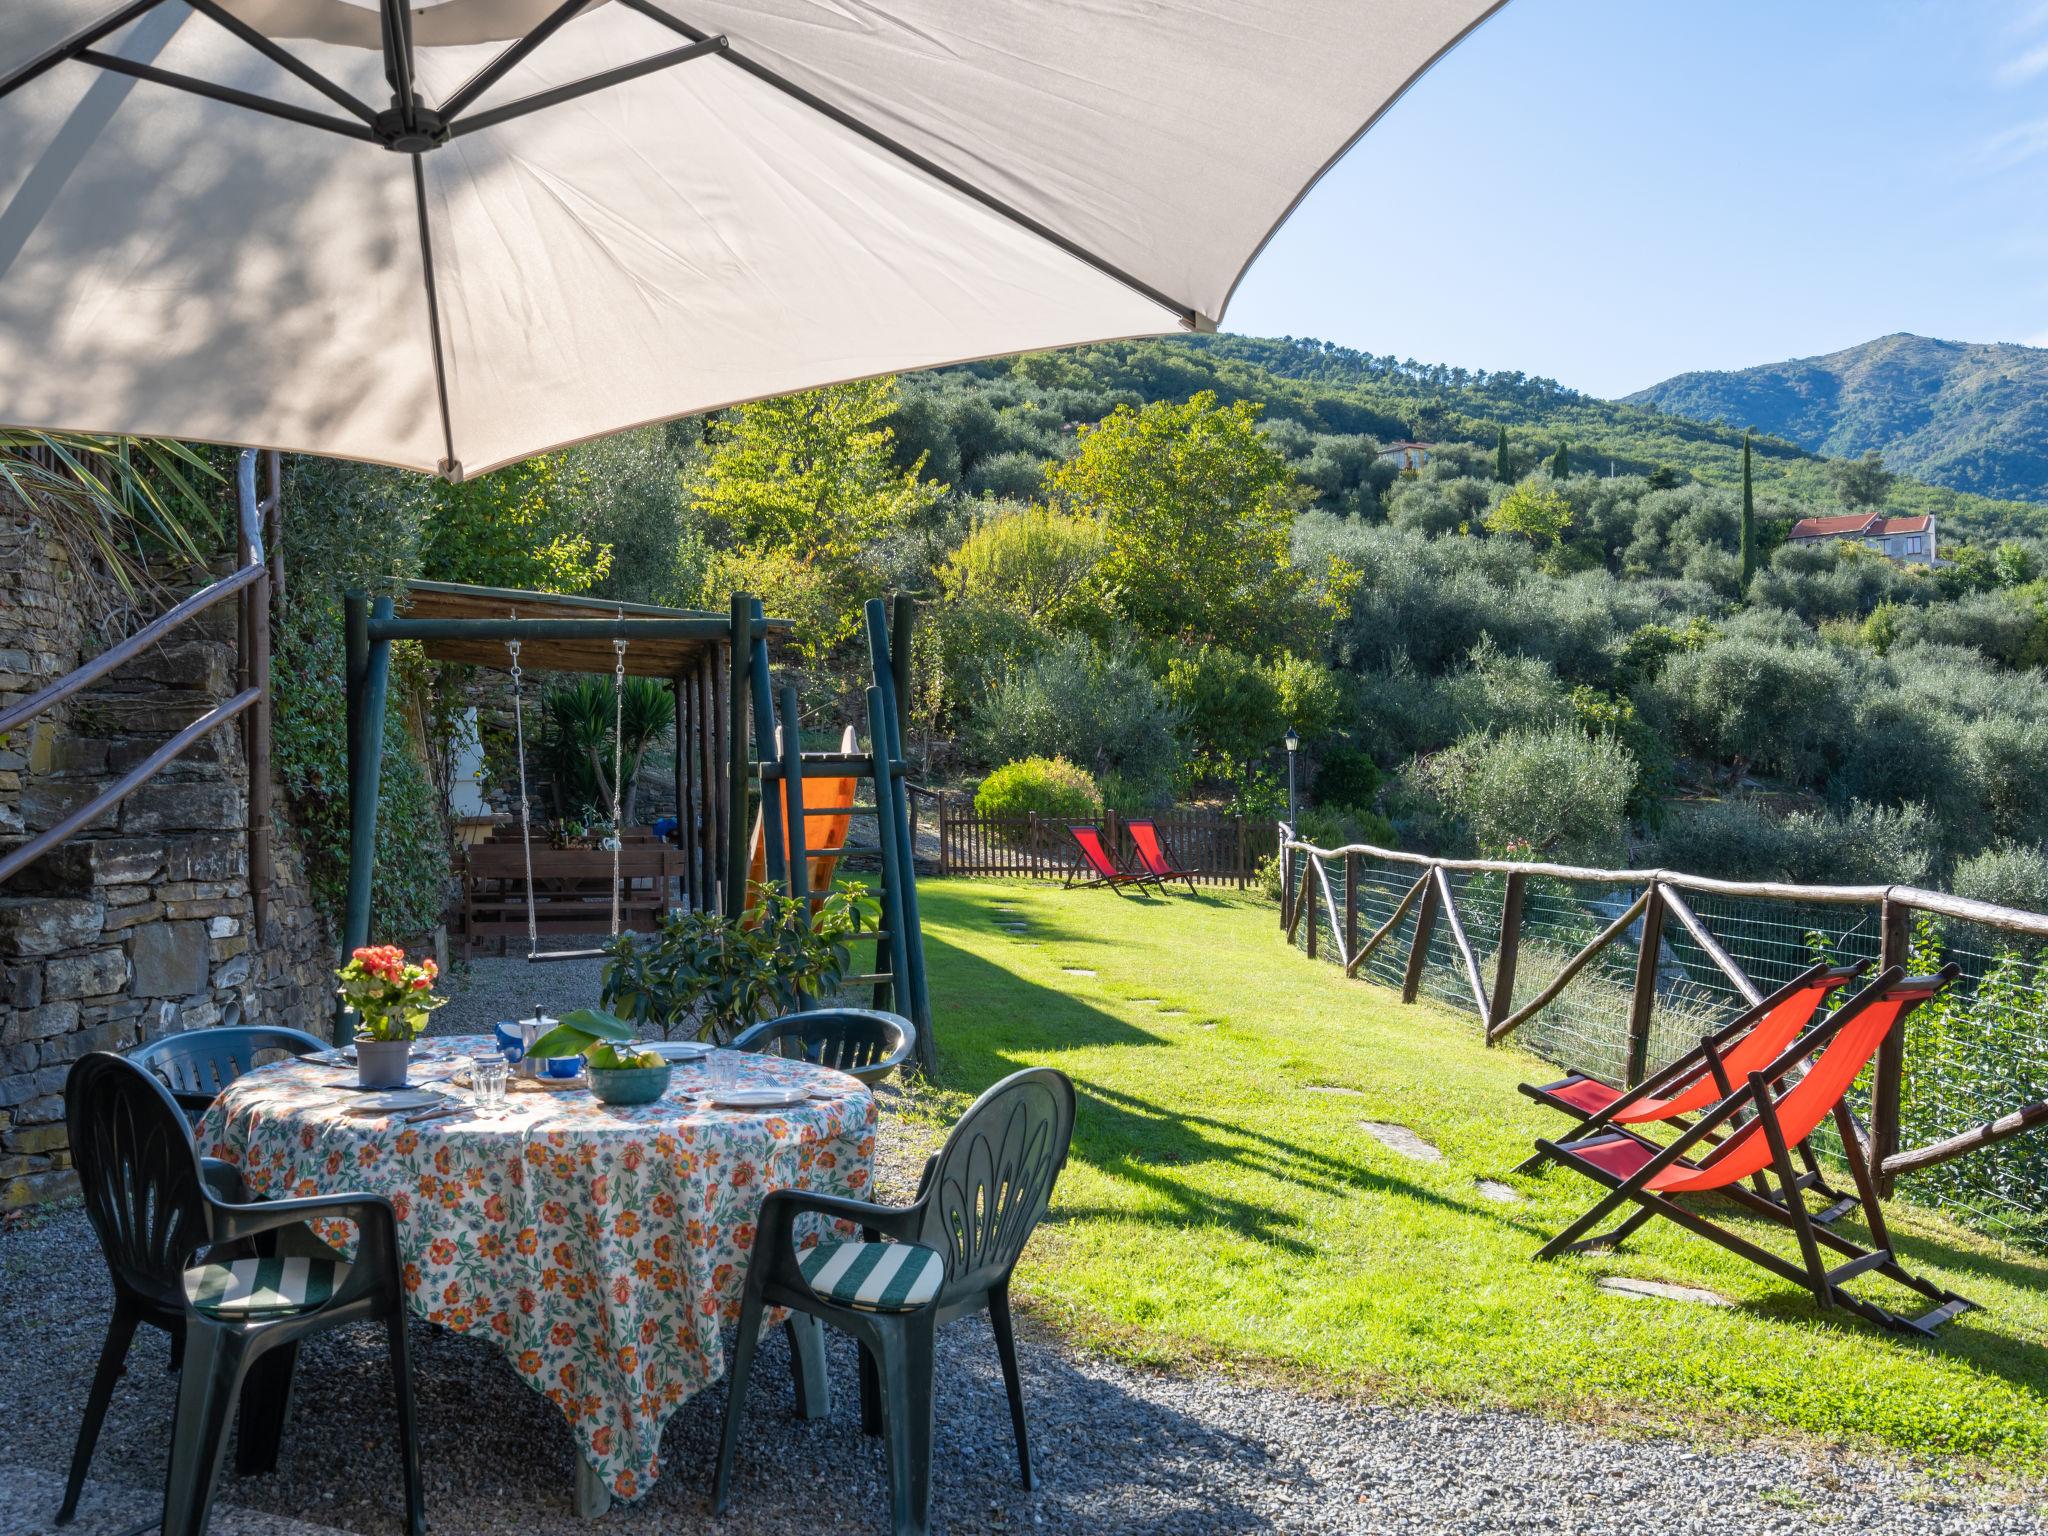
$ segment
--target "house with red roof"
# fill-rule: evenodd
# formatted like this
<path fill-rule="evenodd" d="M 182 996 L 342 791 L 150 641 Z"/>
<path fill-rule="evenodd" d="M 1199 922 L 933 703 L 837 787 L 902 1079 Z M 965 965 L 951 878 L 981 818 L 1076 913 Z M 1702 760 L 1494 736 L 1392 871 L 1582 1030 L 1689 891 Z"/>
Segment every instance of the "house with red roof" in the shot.
<path fill-rule="evenodd" d="M 1789 537 L 1794 543 L 1817 543 L 1840 539 L 1852 539 L 1899 562 L 1934 565 L 1939 563 L 1936 553 L 1936 520 L 1933 515 L 1893 516 L 1882 511 L 1800 519 L 1794 526 Z"/>

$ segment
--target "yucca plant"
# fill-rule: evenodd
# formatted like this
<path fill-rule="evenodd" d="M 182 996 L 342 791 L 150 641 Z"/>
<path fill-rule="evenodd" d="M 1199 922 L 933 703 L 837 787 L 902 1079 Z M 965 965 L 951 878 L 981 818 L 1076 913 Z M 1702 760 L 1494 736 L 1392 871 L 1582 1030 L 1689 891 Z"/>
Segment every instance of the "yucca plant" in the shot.
<path fill-rule="evenodd" d="M 630 825 L 634 814 L 639 771 L 646 752 L 668 734 L 673 725 L 673 700 L 667 684 L 652 678 L 627 678 L 619 700 L 609 680 L 592 676 L 574 684 L 550 690 L 545 699 L 546 725 L 542 748 L 557 798 L 559 816 L 568 804 L 592 803 L 608 812 L 611 804 L 615 713 L 621 726 L 624 788 L 621 820 Z"/>
<path fill-rule="evenodd" d="M 158 603 L 165 588 L 154 572 L 167 562 L 204 576 L 228 529 L 216 489 L 225 478 L 198 450 L 172 441 L 0 428 L 0 481 L 63 547 L 75 572 L 104 584 L 114 602 L 131 610 Z"/>

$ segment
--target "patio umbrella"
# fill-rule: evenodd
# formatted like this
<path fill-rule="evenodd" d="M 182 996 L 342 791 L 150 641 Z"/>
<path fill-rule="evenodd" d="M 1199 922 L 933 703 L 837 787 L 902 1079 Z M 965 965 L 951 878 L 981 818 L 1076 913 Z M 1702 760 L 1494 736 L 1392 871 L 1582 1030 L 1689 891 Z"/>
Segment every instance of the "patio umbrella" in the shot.
<path fill-rule="evenodd" d="M 438 0 L 8 0 L 0 9 L 0 423 L 271 446 L 461 475 L 630 426 L 849 378 L 1069 343 L 1215 326 L 1244 270 L 1319 173 L 1499 0 Z"/>

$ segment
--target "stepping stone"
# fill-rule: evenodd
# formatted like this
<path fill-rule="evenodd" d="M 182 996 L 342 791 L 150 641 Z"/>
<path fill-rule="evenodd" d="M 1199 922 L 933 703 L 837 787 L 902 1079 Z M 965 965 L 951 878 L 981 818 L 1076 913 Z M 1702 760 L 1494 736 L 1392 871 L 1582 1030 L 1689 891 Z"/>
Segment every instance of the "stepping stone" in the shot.
<path fill-rule="evenodd" d="M 1130 1000 L 1133 1006 L 1156 1006 L 1162 1001 L 1157 998 L 1139 998 Z"/>
<path fill-rule="evenodd" d="M 1074 967 L 1062 967 L 1063 972 L 1071 976 L 1093 978 L 1099 973 L 1093 969 Z"/>
<path fill-rule="evenodd" d="M 1520 1203 L 1524 1198 L 1515 1188 L 1498 1181 L 1481 1179 L 1475 1182 L 1477 1190 L 1484 1198 L 1498 1203 L 1509 1204 Z"/>
<path fill-rule="evenodd" d="M 1306 1085 L 1306 1091 L 1317 1094 L 1357 1097 L 1365 1097 L 1362 1091 L 1346 1086 L 1323 1084 Z"/>
<path fill-rule="evenodd" d="M 1637 1299 L 1660 1299 L 1711 1306 L 1726 1307 L 1733 1305 L 1728 1299 L 1708 1289 L 1676 1283 L 1630 1277 L 1602 1277 L 1595 1283 L 1602 1292 Z"/>
<path fill-rule="evenodd" d="M 1022 922 L 1009 923 L 1005 922 L 996 925 L 1000 930 L 1011 933 L 1022 933 L 1028 931 L 1028 925 Z"/>
<path fill-rule="evenodd" d="M 1180 1008 L 1164 1008 L 1160 1010 L 1162 1016 L 1184 1016 L 1187 1010 Z"/>
<path fill-rule="evenodd" d="M 1408 1127 L 1391 1123 L 1361 1120 L 1359 1127 L 1394 1152 L 1420 1162 L 1439 1163 L 1444 1160 L 1440 1150 Z"/>

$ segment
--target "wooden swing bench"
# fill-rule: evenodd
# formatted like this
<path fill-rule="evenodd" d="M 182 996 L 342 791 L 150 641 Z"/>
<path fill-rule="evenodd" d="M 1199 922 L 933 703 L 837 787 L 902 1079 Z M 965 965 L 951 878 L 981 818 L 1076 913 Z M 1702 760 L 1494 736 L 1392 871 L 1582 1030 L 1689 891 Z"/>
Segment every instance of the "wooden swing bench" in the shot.
<path fill-rule="evenodd" d="M 532 852 L 532 914 L 536 933 L 548 936 L 604 934 L 610 930 L 613 857 L 608 849 L 559 849 L 536 846 Z M 486 841 L 461 850 L 462 914 L 465 953 L 474 954 L 485 940 L 496 940 L 502 954 L 508 941 L 526 935 L 528 914 L 526 857 L 515 832 L 510 838 Z M 629 835 L 618 855 L 620 931 L 655 933 L 665 913 L 676 904 L 677 883 L 685 871 L 686 852 L 670 845 Z"/>

